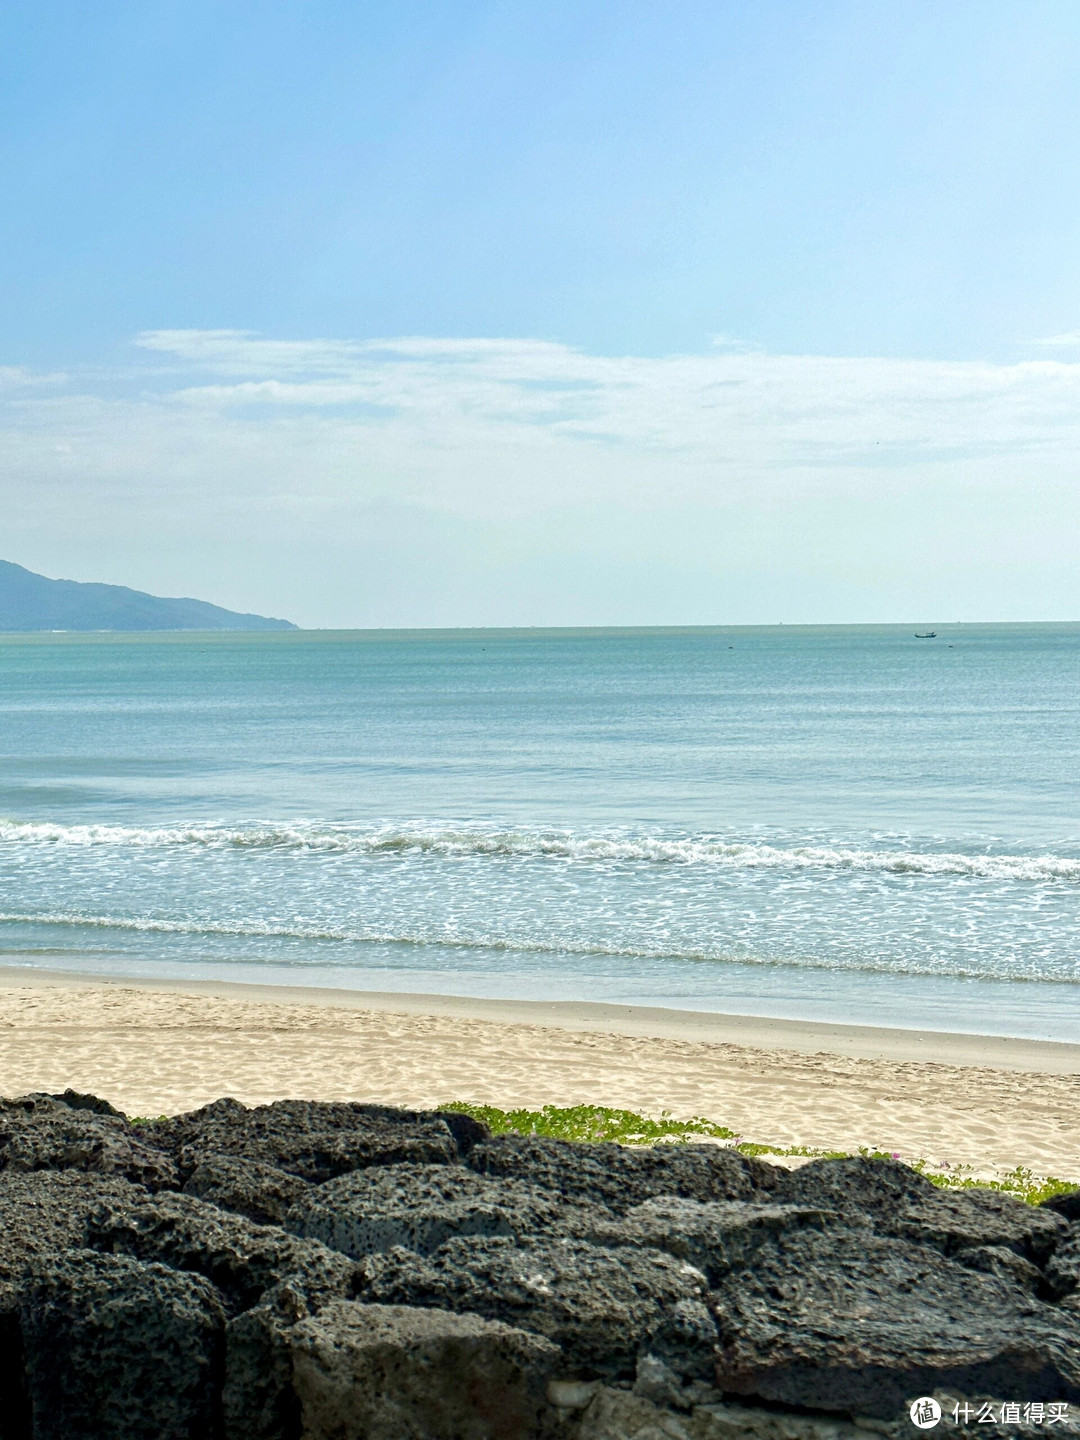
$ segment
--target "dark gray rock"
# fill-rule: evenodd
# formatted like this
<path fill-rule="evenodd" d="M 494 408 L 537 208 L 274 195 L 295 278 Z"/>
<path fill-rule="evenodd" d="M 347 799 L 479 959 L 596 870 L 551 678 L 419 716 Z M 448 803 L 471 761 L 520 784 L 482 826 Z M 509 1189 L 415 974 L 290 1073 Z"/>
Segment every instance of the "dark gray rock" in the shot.
<path fill-rule="evenodd" d="M 262 1303 L 230 1319 L 226 1329 L 225 1381 L 222 1393 L 223 1440 L 295 1440 L 301 1433 L 300 1406 L 293 1384 L 293 1368 L 290 1335 L 296 1323 L 310 1314 L 305 1296 L 288 1280 L 266 1292 Z"/>
<path fill-rule="evenodd" d="M 0 1174 L 0 1440 L 28 1440 L 31 1433 L 30 1402 L 26 1386 L 18 1312 L 21 1285 L 27 1272 L 35 1263 L 85 1245 L 88 1218 L 106 1201 L 120 1206 L 146 1199 L 146 1191 L 119 1177 L 74 1171 L 25 1173 L 8 1170 Z"/>
<path fill-rule="evenodd" d="M 959 1256 L 969 1247 L 993 1247 L 1007 1249 L 1037 1265 L 1043 1264 L 1067 1232 L 1067 1223 L 1062 1217 L 1027 1204 L 1012 1196 L 988 1189 L 974 1188 L 961 1191 L 935 1190 L 933 1196 L 900 1210 L 891 1220 L 881 1216 L 874 1224 L 878 1231 L 930 1245 L 947 1255 Z"/>
<path fill-rule="evenodd" d="M 431 1165 L 427 1166 L 399 1165 L 354 1172 L 310 1189 L 287 1215 L 286 1229 L 317 1240 L 356 1258 L 400 1245 L 426 1255 L 456 1235 L 501 1236 L 519 1239 L 542 1234 L 581 1232 L 592 1228 L 617 1230 L 616 1216 L 595 1206 L 568 1206 L 556 1195 L 528 1181 L 493 1179 L 460 1166 Z"/>
<path fill-rule="evenodd" d="M 86 1245 L 88 1220 L 106 1203 L 119 1212 L 147 1201 L 147 1191 L 121 1177 L 69 1170 L 24 1172 L 10 1171 L 0 1172 L 0 1295 L 19 1280 L 34 1261 Z"/>
<path fill-rule="evenodd" d="M 216 1430 L 216 1395 L 220 1387 L 224 1315 L 215 1289 L 204 1279 L 125 1258 L 77 1250 L 45 1262 L 26 1285 L 20 1310 L 35 1440 L 203 1440 Z"/>
<path fill-rule="evenodd" d="M 174 1187 L 178 1181 L 174 1165 L 158 1150 L 145 1144 L 139 1132 L 121 1117 L 85 1107 L 76 1107 L 48 1096 L 42 1095 L 0 1101 L 0 1171 L 76 1170 L 120 1176 L 153 1189 Z"/>
<path fill-rule="evenodd" d="M 88 1243 L 94 1248 L 107 1253 L 124 1254 L 206 1276 L 221 1292 L 230 1313 L 236 1314 L 256 1304 L 265 1291 L 287 1279 L 294 1283 L 312 1306 L 350 1293 L 356 1266 L 346 1257 L 314 1241 L 296 1237 L 275 1226 L 260 1226 L 190 1195 L 162 1193 L 135 1207 L 105 1207 L 88 1225 Z"/>
<path fill-rule="evenodd" d="M 937 1191 L 931 1182 L 911 1168 L 897 1161 L 854 1157 L 840 1159 L 816 1160 L 792 1170 L 776 1171 L 770 1197 L 778 1203 L 795 1203 L 862 1215 L 869 1221 L 876 1222 L 898 1209 L 931 1199 Z"/>
<path fill-rule="evenodd" d="M 692 1264 L 712 1283 L 735 1267 L 744 1264 L 754 1254 L 762 1238 L 801 1229 L 851 1228 L 863 1223 L 856 1218 L 804 1205 L 783 1205 L 751 1201 L 702 1202 L 663 1196 L 633 1207 L 611 1225 L 596 1223 L 584 1238 L 606 1245 L 631 1245 L 661 1250 Z"/>
<path fill-rule="evenodd" d="M 1060 1215 L 1070 1222 L 1080 1221 L 1080 1187 L 1049 1198 L 1038 1207 Z"/>
<path fill-rule="evenodd" d="M 449 1240 L 426 1258 L 401 1247 L 360 1261 L 362 1279 L 358 1296 L 366 1302 L 440 1308 L 458 1313 L 471 1312 L 543 1335 L 562 1347 L 568 1367 L 588 1374 L 612 1377 L 632 1373 L 639 1352 L 659 1346 L 667 1359 L 672 1329 L 690 1324 L 687 1312 L 672 1314 L 679 1302 L 693 1302 L 699 1333 L 712 1333 L 703 1303 L 707 1288 L 703 1275 L 691 1266 L 661 1252 L 626 1247 L 616 1251 L 572 1239 L 534 1240 L 516 1244 L 510 1239 L 462 1237 Z M 701 1365 L 700 1349 L 684 1359 L 692 1368 Z"/>
<path fill-rule="evenodd" d="M 974 1246 L 960 1250 L 955 1257 L 958 1263 L 968 1268 L 997 1276 L 1009 1284 L 1017 1286 L 1031 1295 L 1043 1298 L 1050 1293 L 1044 1274 L 1037 1266 L 1012 1250 L 1001 1246 Z"/>
<path fill-rule="evenodd" d="M 223 1099 L 190 1113 L 154 1124 L 151 1141 L 173 1157 L 185 1183 L 200 1165 L 216 1157 L 255 1160 L 316 1184 L 366 1166 L 400 1163 L 456 1163 L 461 1156 L 453 1134 L 443 1117 L 355 1104 L 288 1100 L 249 1109 L 233 1099 Z"/>
<path fill-rule="evenodd" d="M 451 1110 L 417 1111 L 357 1101 L 351 1108 L 358 1113 L 370 1118 L 400 1123 L 441 1120 L 449 1129 L 462 1156 L 467 1155 L 476 1143 L 492 1138 L 490 1128 L 482 1122 L 462 1112 Z"/>
<path fill-rule="evenodd" d="M 1072 1399 L 1080 1397 L 1080 1325 L 1057 1309 L 1040 1303 L 1001 1278 L 965 1268 L 927 1247 L 859 1231 L 805 1229 L 763 1238 L 744 1266 L 724 1276 L 709 1298 L 722 1340 L 716 1383 L 725 1391 L 790 1404 L 893 1419 L 908 1398 L 951 1385 L 966 1391 L 1005 1394 L 1017 1400 Z"/>
<path fill-rule="evenodd" d="M 212 1156 L 200 1164 L 183 1186 L 184 1192 L 262 1224 L 282 1224 L 288 1211 L 310 1188 L 308 1182 L 283 1170 L 254 1160 L 219 1156 Z"/>
<path fill-rule="evenodd" d="M 301 1403 L 304 1440 L 491 1440 L 528 1440 L 539 1433 L 549 1410 L 545 1397 L 546 1384 L 560 1357 L 558 1347 L 540 1337 L 495 1321 L 440 1310 L 338 1302 L 296 1326 L 291 1335 L 295 1387 Z"/>
<path fill-rule="evenodd" d="M 1073 1223 L 1045 1267 L 1045 1275 L 1053 1297 L 1059 1300 L 1076 1293 L 1080 1284 L 1080 1223 Z"/>
<path fill-rule="evenodd" d="M 475 1145 L 468 1157 L 468 1165 L 479 1173 L 495 1177 L 528 1180 L 566 1198 L 597 1203 L 621 1212 L 661 1194 L 703 1201 L 749 1199 L 774 1184 L 776 1169 L 731 1149 L 712 1145 L 664 1145 L 637 1149 L 611 1144 L 587 1144 L 554 1140 L 536 1136 L 501 1135 Z"/>
<path fill-rule="evenodd" d="M 127 1118 L 122 1111 L 116 1108 L 108 1101 L 91 1093 L 79 1092 L 69 1088 L 60 1094 L 55 1094 L 48 1097 L 75 1109 L 86 1110 L 96 1114 L 107 1115 L 123 1119 Z"/>
<path fill-rule="evenodd" d="M 1066 1233 L 1066 1222 L 1052 1211 L 1028 1205 L 1005 1193 L 983 1188 L 950 1191 L 942 1190 L 905 1165 L 889 1160 L 853 1158 L 817 1161 L 784 1175 L 773 1188 L 772 1198 L 778 1202 L 820 1206 L 867 1219 L 879 1233 L 930 1245 L 951 1257 L 972 1246 L 1007 1248 L 1037 1264 L 1043 1263 Z"/>

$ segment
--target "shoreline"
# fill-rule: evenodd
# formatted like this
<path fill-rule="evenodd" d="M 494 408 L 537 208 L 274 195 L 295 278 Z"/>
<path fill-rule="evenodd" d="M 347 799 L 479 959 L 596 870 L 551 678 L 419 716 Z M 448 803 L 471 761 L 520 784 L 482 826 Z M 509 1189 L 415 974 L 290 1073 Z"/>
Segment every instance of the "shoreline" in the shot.
<path fill-rule="evenodd" d="M 149 978 L 0 964 L 0 992 L 22 986 L 98 990 L 125 990 L 228 997 L 255 1003 L 312 1006 L 331 1009 L 489 1021 L 494 1024 L 538 1026 L 559 1030 L 617 1034 L 632 1038 L 653 1038 L 812 1054 L 826 1053 L 855 1058 L 1080 1076 L 1080 1044 L 1011 1036 L 891 1027 L 601 1002 L 512 999 L 421 992 L 357 990 L 324 986 L 160 977 Z"/>
<path fill-rule="evenodd" d="M 249 985 L 223 981 L 141 980 L 0 967 L 0 1095 L 77 1090 L 97 1093 L 134 1116 L 180 1113 L 229 1094 L 251 1106 L 289 1097 L 365 1101 L 427 1110 L 459 1101 L 511 1110 L 596 1104 L 652 1117 L 705 1118 L 758 1145 L 855 1153 L 864 1147 L 991 1180 L 1018 1168 L 1080 1184 L 1080 1046 L 997 1037 L 959 1036 L 583 1003 L 495 1000 Z"/>

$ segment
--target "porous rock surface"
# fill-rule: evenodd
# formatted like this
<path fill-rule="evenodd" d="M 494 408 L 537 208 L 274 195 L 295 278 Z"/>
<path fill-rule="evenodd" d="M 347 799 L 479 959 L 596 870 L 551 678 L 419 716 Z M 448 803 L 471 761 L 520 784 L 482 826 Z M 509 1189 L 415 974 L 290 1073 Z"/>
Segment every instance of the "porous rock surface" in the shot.
<path fill-rule="evenodd" d="M 153 1189 L 170 1187 L 176 1184 L 176 1170 L 170 1159 L 155 1147 L 144 1144 L 139 1132 L 116 1113 L 97 1113 L 84 1104 L 73 1106 L 49 1095 L 34 1095 L 15 1100 L 0 1100 L 0 1172 L 21 1172 L 74 1170 L 120 1176 Z"/>
<path fill-rule="evenodd" d="M 284 1224 L 292 1232 L 319 1240 L 355 1258 L 400 1246 L 425 1256 L 455 1236 L 523 1238 L 548 1233 L 586 1235 L 618 1232 L 619 1220 L 609 1209 L 587 1203 L 569 1204 L 557 1193 L 525 1179 L 494 1179 L 461 1166 L 405 1164 L 361 1170 L 309 1189 L 288 1212 Z"/>
<path fill-rule="evenodd" d="M 100 1436 L 104 1440 L 191 1440 L 194 1435 L 211 1433 L 220 1386 L 224 1313 L 215 1288 L 200 1277 L 146 1263 L 74 1249 L 40 1264 L 28 1279 L 21 1299 L 20 1318 L 34 1440 L 71 1440 L 75 1437 Z"/>
<path fill-rule="evenodd" d="M 238 1313 L 257 1303 L 263 1293 L 289 1278 L 311 1305 L 350 1292 L 356 1267 L 347 1257 L 315 1241 L 295 1237 L 274 1226 L 260 1226 L 187 1194 L 145 1196 L 141 1203 L 102 1207 L 88 1225 L 87 1242 L 98 1250 L 153 1261 L 205 1276 L 221 1292 L 231 1313 Z"/>
<path fill-rule="evenodd" d="M 184 1182 L 212 1156 L 257 1161 L 316 1184 L 370 1165 L 402 1163 L 456 1163 L 462 1154 L 446 1119 L 438 1115 L 343 1103 L 298 1101 L 282 1101 L 250 1109 L 233 1100 L 223 1099 L 184 1115 L 153 1125 L 151 1140 L 174 1159 Z"/>
<path fill-rule="evenodd" d="M 338 1302 L 295 1327 L 291 1336 L 294 1380 L 304 1433 L 350 1440 L 424 1440 L 433 1435 L 451 1435 L 467 1440 L 534 1435 L 541 1429 L 548 1407 L 546 1385 L 561 1356 L 557 1346 L 537 1335 L 470 1314 L 460 1315 L 441 1310 Z"/>
<path fill-rule="evenodd" d="M 880 1233 L 929 1245 L 950 1257 L 967 1248 L 987 1246 L 1006 1248 L 1036 1263 L 1044 1262 L 1067 1232 L 1067 1221 L 1051 1210 L 1028 1205 L 1009 1195 L 988 1189 L 942 1191 L 912 1169 L 892 1160 L 849 1159 L 817 1161 L 782 1176 L 771 1192 L 779 1203 L 815 1204 L 844 1214 L 864 1217 Z"/>
<path fill-rule="evenodd" d="M 748 1199 L 774 1182 L 774 1168 L 732 1150 L 712 1145 L 669 1145 L 638 1149 L 609 1144 L 583 1144 L 534 1136 L 500 1135 L 474 1145 L 467 1158 L 470 1167 L 485 1175 L 529 1180 L 567 1198 L 595 1202 L 621 1212 L 656 1196 L 675 1195 L 700 1201 Z"/>
<path fill-rule="evenodd" d="M 565 1362 L 572 1370 L 614 1376 L 631 1370 L 641 1350 L 668 1349 L 676 1337 L 685 1340 L 679 1358 L 691 1374 L 710 1370 L 717 1337 L 708 1309 L 705 1276 L 691 1266 L 657 1250 L 626 1248 L 614 1250 L 567 1238 L 515 1240 L 501 1237 L 456 1237 L 425 1258 L 401 1246 L 363 1261 L 359 1297 L 370 1302 L 439 1308 L 497 1319 L 548 1337 L 562 1347 Z"/>
<path fill-rule="evenodd" d="M 281 1224 L 290 1209 L 310 1188 L 308 1182 L 279 1168 L 254 1160 L 212 1155 L 198 1166 L 185 1182 L 183 1191 L 258 1223 Z"/>
<path fill-rule="evenodd" d="M 753 1254 L 719 1281 L 710 1298 L 722 1338 L 716 1381 L 725 1391 L 787 1403 L 892 1418 L 902 1409 L 906 1397 L 930 1393 L 936 1386 L 951 1385 L 1021 1400 L 1080 1399 L 1080 1327 L 1003 1279 L 960 1266 L 928 1247 L 863 1232 L 802 1230 L 763 1238 Z"/>
<path fill-rule="evenodd" d="M 987 1188 L 945 1193 L 897 1162 L 866 1159 L 817 1161 L 790 1172 L 711 1144 L 641 1149 L 491 1133 L 463 1114 L 293 1100 L 251 1108 L 227 1099 L 161 1122 L 132 1122 L 101 1098 L 70 1091 L 0 1102 L 0 1439 L 361 1440 L 865 1440 L 914 1436 L 906 1407 L 919 1393 L 1043 1403 L 1080 1402 L 1080 1202 L 1072 1195 L 1032 1208 Z M 997 1440 L 1009 1433 L 984 1424 L 972 1432 Z"/>

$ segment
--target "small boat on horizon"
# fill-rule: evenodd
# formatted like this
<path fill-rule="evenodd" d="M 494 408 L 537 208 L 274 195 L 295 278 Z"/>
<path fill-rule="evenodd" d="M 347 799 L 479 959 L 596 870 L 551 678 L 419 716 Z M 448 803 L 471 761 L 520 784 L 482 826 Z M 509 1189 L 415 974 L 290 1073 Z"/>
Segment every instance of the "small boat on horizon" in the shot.
<path fill-rule="evenodd" d="M 932 638 L 937 638 L 937 632 L 933 631 L 921 633 L 919 632 L 915 632 L 915 638 L 925 639 Z"/>

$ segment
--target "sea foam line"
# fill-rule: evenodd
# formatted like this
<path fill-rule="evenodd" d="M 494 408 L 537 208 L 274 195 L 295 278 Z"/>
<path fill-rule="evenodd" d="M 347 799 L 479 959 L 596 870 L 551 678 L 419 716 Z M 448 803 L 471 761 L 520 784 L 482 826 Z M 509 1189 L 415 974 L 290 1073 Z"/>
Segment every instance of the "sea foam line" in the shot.
<path fill-rule="evenodd" d="M 550 859 L 591 862 L 699 865 L 737 870 L 836 871 L 932 876 L 957 876 L 997 881 L 1080 882 L 1080 859 L 1050 854 L 1021 855 L 862 849 L 822 845 L 783 846 L 730 840 L 712 836 L 676 837 L 621 833 L 578 835 L 566 831 L 411 825 L 385 825 L 368 828 L 306 824 L 287 826 L 258 823 L 238 828 L 209 824 L 151 828 L 110 825 L 66 825 L 0 820 L 0 845 L 205 849 L 247 851 L 286 851 L 378 857 L 428 854 L 450 858 Z"/>
<path fill-rule="evenodd" d="M 907 957 L 902 961 L 840 959 L 803 955 L 794 959 L 697 947 L 671 948 L 650 945 L 614 946 L 565 938 L 544 940 L 528 937 L 454 933 L 424 933 L 239 922 L 230 923 L 56 911 L 52 912 L 0 912 L 0 923 L 220 939 L 268 939 L 397 946 L 405 948 L 495 952 L 544 956 L 570 955 L 598 959 L 744 965 L 767 969 L 802 969 L 894 975 L 907 975 L 1030 983 L 1050 982 L 1080 986 L 1080 975 L 1026 971 L 1005 973 L 984 966 L 929 959 L 921 961 Z M 290 957 L 285 964 L 302 966 L 305 962 Z"/>

